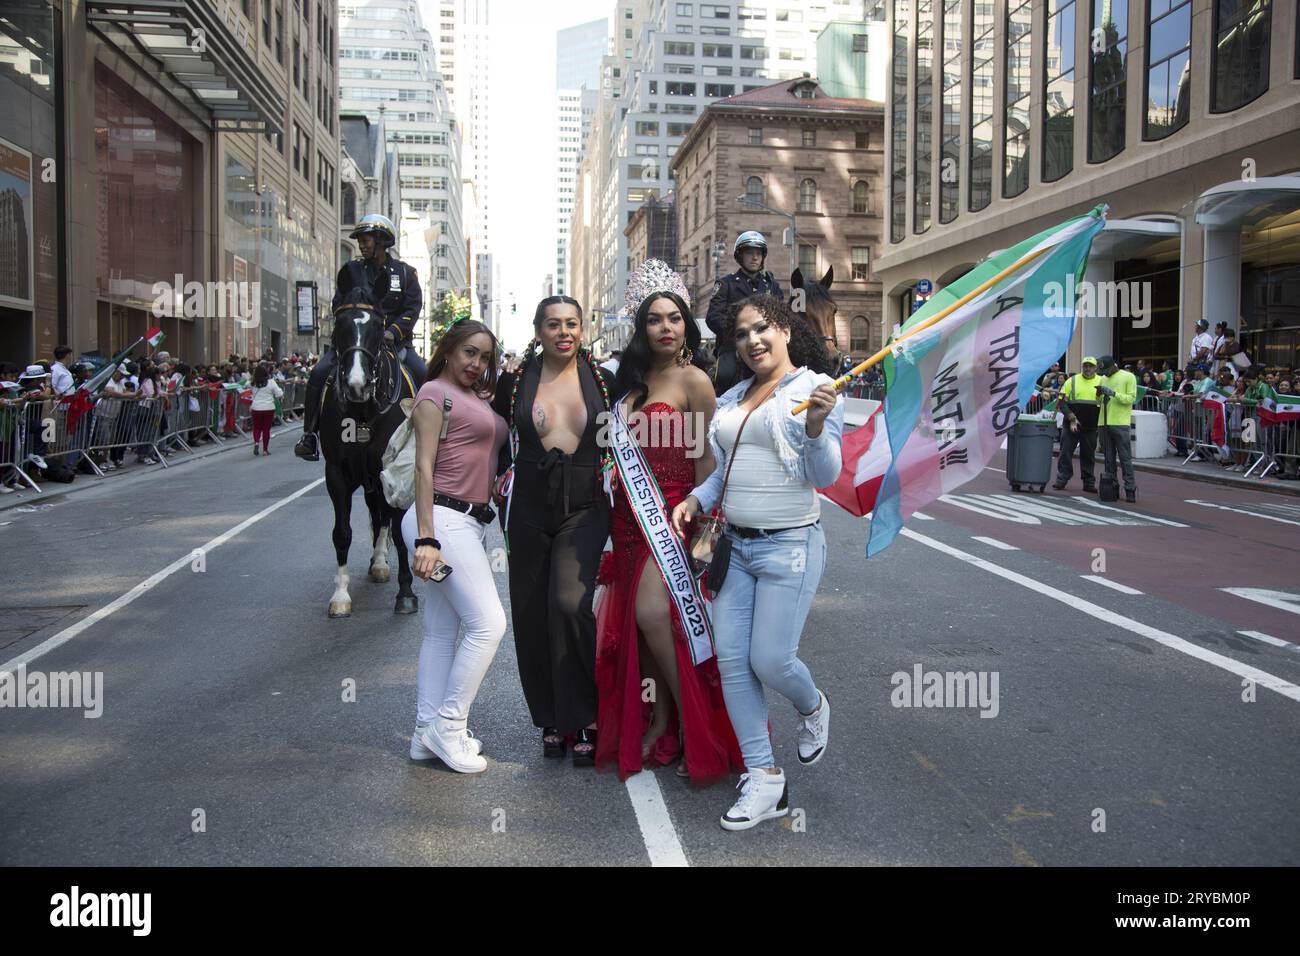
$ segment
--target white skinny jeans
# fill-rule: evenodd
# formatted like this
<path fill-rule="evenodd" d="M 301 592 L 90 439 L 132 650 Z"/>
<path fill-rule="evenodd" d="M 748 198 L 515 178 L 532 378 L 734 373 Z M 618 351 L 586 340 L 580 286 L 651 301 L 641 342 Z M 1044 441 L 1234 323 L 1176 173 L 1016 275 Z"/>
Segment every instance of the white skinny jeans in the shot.
<path fill-rule="evenodd" d="M 435 536 L 440 541 L 442 560 L 454 569 L 441 583 L 416 581 L 415 586 L 424 585 L 424 593 L 420 595 L 424 637 L 417 668 L 417 724 L 430 723 L 436 714 L 451 722 L 454 728 L 464 728 L 471 706 L 506 629 L 506 619 L 485 549 L 486 527 L 469 515 L 442 506 L 433 506 Z M 414 504 L 404 516 L 400 527 L 411 557 L 419 528 Z M 464 632 L 460 647 L 455 646 L 462 627 Z"/>

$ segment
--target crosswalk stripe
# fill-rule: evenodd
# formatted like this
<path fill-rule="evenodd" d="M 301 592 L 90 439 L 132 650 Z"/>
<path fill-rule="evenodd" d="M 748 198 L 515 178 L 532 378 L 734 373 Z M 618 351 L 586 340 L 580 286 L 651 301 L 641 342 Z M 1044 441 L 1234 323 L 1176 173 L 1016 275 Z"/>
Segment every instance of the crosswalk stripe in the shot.
<path fill-rule="evenodd" d="M 1289 642 L 1260 632 L 1249 630 L 1239 630 L 1237 633 L 1266 643 L 1292 651 L 1300 651 L 1300 646 Z"/>
<path fill-rule="evenodd" d="M 1085 580 L 1092 581 L 1120 592 L 1131 595 L 1140 595 L 1144 593 L 1142 591 L 1118 583 L 1101 576 L 1095 575 L 1080 575 Z"/>
<path fill-rule="evenodd" d="M 972 536 L 972 539 L 1001 550 L 1014 551 L 1020 550 L 1018 547 L 1007 544 L 991 537 L 979 536 Z"/>
<path fill-rule="evenodd" d="M 1084 503 L 1092 507 L 1139 517 L 1145 521 L 1149 521 L 1172 527 L 1183 528 L 1188 528 L 1190 525 L 1154 516 L 1147 513 L 1105 505 L 1094 499 L 1084 496 L 1075 495 L 1073 499 Z"/>

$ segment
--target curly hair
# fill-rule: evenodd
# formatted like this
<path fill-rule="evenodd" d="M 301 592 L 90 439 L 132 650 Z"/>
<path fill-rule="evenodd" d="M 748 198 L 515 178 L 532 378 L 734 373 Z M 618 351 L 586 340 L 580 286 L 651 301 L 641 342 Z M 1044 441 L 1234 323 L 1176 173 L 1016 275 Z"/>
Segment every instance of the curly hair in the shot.
<path fill-rule="evenodd" d="M 730 342 L 734 341 L 737 317 L 744 308 L 752 308 L 770 322 L 792 333 L 788 348 L 790 360 L 795 367 L 806 367 L 816 372 L 834 376 L 836 372 L 833 361 L 817 332 L 800 316 L 793 313 L 783 299 L 766 293 L 746 298 L 735 303 L 729 309 L 722 341 Z M 753 373 L 737 354 L 737 380 L 752 377 Z"/>

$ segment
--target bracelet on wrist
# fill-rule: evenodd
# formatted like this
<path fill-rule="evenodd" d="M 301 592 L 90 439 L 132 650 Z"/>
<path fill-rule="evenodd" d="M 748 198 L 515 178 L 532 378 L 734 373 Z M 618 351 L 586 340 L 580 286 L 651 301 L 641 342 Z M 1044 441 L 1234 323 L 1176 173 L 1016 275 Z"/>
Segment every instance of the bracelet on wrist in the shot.
<path fill-rule="evenodd" d="M 441 550 L 440 542 L 436 538 L 430 537 L 429 537 L 415 539 L 414 545 L 417 549 L 424 546 L 429 546 L 439 550 Z"/>

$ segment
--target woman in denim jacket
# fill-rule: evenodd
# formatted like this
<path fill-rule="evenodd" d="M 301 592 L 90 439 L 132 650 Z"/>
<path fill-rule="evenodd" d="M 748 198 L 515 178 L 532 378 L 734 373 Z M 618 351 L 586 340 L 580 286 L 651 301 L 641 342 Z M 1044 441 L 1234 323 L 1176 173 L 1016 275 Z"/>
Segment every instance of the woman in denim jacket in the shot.
<path fill-rule="evenodd" d="M 830 361 L 815 333 L 778 298 L 762 294 L 735 305 L 724 334 L 734 339 L 745 378 L 719 397 L 708 437 L 717 462 L 716 471 L 672 512 L 673 526 L 680 536 L 692 518 L 722 504 L 732 555 L 726 578 L 712 606 L 717 661 L 727 707 L 746 765 L 740 798 L 720 821 L 725 830 L 741 830 L 789 812 L 785 773 L 776 766 L 769 736 L 764 686 L 777 690 L 794 704 L 797 712 L 799 760 L 805 765 L 815 763 L 826 750 L 830 705 L 797 655 L 800 636 L 825 565 L 826 549 L 817 488 L 831 485 L 840 474 L 843 408 L 825 371 Z M 724 501 L 719 503 L 727 462 L 743 417 L 757 403 L 737 450 Z M 808 399 L 808 410 L 791 416 L 792 407 Z"/>

